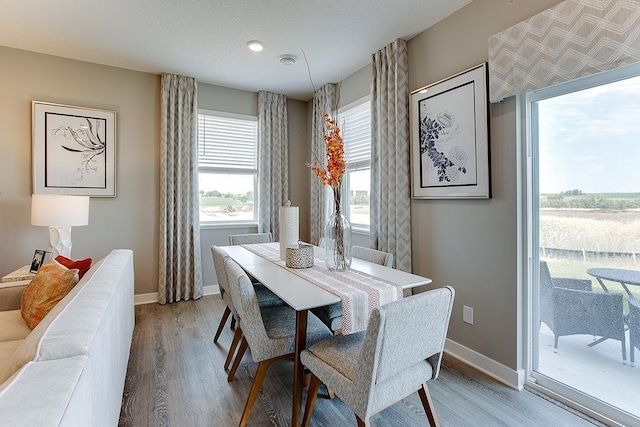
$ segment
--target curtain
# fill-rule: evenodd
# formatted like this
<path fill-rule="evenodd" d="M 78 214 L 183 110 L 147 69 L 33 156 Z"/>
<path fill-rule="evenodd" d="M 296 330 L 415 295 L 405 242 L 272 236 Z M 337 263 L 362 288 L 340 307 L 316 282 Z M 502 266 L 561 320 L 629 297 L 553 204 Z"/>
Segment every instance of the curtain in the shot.
<path fill-rule="evenodd" d="M 567 0 L 489 38 L 490 101 L 495 102 L 511 96 L 627 65 L 640 61 L 640 0 Z"/>
<path fill-rule="evenodd" d="M 330 82 L 314 92 L 313 99 L 312 127 L 311 144 L 311 164 L 317 161 L 322 168 L 326 168 L 326 148 L 324 138 L 324 115 L 328 113 L 333 115 L 337 112 L 337 108 L 339 97 L 339 85 Z M 310 186 L 310 241 L 314 244 L 318 244 L 323 235 L 325 222 L 329 216 L 330 204 L 326 202 L 332 197 L 329 188 L 322 185 L 322 183 L 313 171 L 310 171 L 311 175 Z"/>
<path fill-rule="evenodd" d="M 288 127 L 287 100 L 285 96 L 277 94 L 261 91 L 258 100 L 258 158 L 259 188 L 258 192 L 259 212 L 258 232 L 271 232 L 275 241 L 279 241 L 279 207 L 284 205 L 288 197 Z"/>
<path fill-rule="evenodd" d="M 201 265 L 199 227 L 198 173 L 197 162 L 197 88 L 195 79 L 171 74 L 162 74 L 160 156 L 160 207 L 159 276 L 158 297 L 161 304 L 200 298 L 203 292 Z"/>
<path fill-rule="evenodd" d="M 403 40 L 398 39 L 373 55 L 371 99 L 371 115 L 372 125 L 371 156 L 370 235 L 372 247 L 395 255 L 395 268 L 405 271 L 411 272 L 410 173 L 409 104 L 407 43 Z"/>

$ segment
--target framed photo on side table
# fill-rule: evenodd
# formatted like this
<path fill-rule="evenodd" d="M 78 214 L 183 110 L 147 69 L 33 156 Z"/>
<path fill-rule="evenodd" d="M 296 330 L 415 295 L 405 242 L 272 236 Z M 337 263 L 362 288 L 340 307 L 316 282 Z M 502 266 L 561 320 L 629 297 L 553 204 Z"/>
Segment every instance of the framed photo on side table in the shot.
<path fill-rule="evenodd" d="M 36 274 L 39 269 L 45 261 L 47 254 L 51 254 L 52 253 L 44 250 L 35 250 L 34 255 L 31 262 L 29 272 Z"/>
<path fill-rule="evenodd" d="M 34 194 L 59 194 L 110 197 L 116 197 L 116 111 L 32 101 L 32 142 Z"/>
<path fill-rule="evenodd" d="M 490 199 L 489 131 L 487 85 L 487 67 L 485 63 L 440 81 L 411 92 L 411 148 L 412 198 L 431 199 Z"/>

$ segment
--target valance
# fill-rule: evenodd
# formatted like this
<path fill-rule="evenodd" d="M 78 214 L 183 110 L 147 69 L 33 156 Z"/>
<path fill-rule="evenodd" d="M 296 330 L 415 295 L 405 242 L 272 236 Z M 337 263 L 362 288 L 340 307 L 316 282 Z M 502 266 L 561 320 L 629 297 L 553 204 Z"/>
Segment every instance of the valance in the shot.
<path fill-rule="evenodd" d="M 604 71 L 614 69 L 640 61 L 640 0 L 567 0 L 489 38 L 490 102 L 497 102 L 507 97 Z"/>

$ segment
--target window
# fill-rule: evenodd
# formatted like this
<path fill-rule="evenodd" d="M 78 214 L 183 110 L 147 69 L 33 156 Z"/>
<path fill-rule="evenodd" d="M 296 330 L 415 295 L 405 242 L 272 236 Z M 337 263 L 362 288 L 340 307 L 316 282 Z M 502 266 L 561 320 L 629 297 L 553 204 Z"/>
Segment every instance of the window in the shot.
<path fill-rule="evenodd" d="M 371 142 L 370 107 L 369 98 L 367 97 L 345 107 L 339 112 L 338 116 L 345 147 L 346 177 L 345 188 L 347 197 L 343 201 L 346 205 L 349 219 L 355 229 L 368 230 L 370 222 L 370 192 Z"/>
<path fill-rule="evenodd" d="M 200 110 L 198 117 L 198 146 L 200 206 L 200 223 L 223 223 L 256 222 L 257 218 L 255 199 L 257 184 L 257 117 L 236 115 Z"/>
<path fill-rule="evenodd" d="M 540 90 L 527 95 L 525 104 L 529 128 L 530 154 L 528 191 L 531 238 L 530 242 L 532 319 L 529 344 L 530 374 L 536 384 L 607 416 L 623 425 L 637 424 L 640 419 L 640 408 L 634 395 L 640 375 L 623 364 L 628 349 L 629 301 L 640 299 L 640 287 L 605 279 L 601 271 L 640 275 L 637 255 L 640 250 L 640 148 L 637 142 L 640 130 L 640 66 L 614 70 Z"/>

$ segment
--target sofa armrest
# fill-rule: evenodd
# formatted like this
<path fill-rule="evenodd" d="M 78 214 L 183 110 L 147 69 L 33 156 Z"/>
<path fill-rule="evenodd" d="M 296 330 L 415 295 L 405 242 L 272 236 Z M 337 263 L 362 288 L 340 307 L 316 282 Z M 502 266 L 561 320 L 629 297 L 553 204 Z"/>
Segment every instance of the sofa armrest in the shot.
<path fill-rule="evenodd" d="M 21 301 L 22 293 L 30 282 L 30 280 L 26 280 L 24 281 L 19 281 L 3 283 L 0 284 L 0 311 L 19 310 L 21 306 Z"/>

